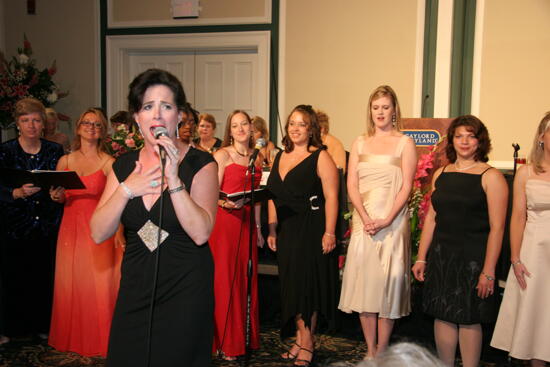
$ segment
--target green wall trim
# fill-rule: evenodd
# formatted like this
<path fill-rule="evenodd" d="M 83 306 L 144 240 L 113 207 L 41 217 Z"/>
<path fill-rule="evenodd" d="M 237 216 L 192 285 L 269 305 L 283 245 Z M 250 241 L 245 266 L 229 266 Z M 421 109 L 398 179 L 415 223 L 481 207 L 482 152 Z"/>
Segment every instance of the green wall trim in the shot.
<path fill-rule="evenodd" d="M 278 100 L 279 94 L 279 81 L 278 77 L 279 67 L 279 8 L 280 10 L 279 0 L 272 0 L 271 37 L 270 69 L 270 100 L 269 125 L 270 139 L 276 146 L 279 131 L 278 127 L 280 123 L 279 106 Z"/>
<path fill-rule="evenodd" d="M 232 32 L 269 31 L 271 35 L 270 66 L 270 87 L 269 116 L 270 138 L 273 142 L 277 142 L 278 106 L 278 84 L 279 30 L 279 0 L 271 0 L 272 8 L 272 18 L 271 23 L 228 25 L 186 26 L 155 27 L 131 28 L 108 28 L 107 21 L 108 17 L 107 0 L 100 0 L 100 54 L 101 76 L 101 104 L 104 109 L 107 105 L 106 86 L 106 40 L 107 36 L 122 35 L 167 34 L 199 33 Z"/>
<path fill-rule="evenodd" d="M 454 4 L 453 15 L 452 55 L 451 72 L 450 101 L 449 118 L 471 113 L 472 80 L 473 72 L 473 61 L 475 30 L 476 4 L 476 0 L 455 0 Z"/>
<path fill-rule="evenodd" d="M 241 24 L 237 25 L 220 25 L 198 26 L 177 26 L 163 27 L 115 28 L 110 28 L 106 30 L 106 36 L 119 35 L 133 35 L 156 34 L 172 34 L 195 33 L 229 32 L 261 31 L 271 31 L 272 28 L 270 24 Z"/>
<path fill-rule="evenodd" d="M 438 11 L 438 0 L 426 0 L 425 7 L 424 41 L 423 59 L 422 94 L 422 100 L 421 117 L 433 117 L 434 111 L 435 72 L 436 66 L 437 33 Z"/>

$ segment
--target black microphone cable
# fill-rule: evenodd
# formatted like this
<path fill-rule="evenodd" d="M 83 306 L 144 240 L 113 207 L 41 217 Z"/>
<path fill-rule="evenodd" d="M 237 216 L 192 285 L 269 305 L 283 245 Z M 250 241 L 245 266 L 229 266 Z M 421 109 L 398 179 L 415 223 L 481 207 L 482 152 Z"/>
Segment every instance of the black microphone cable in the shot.
<path fill-rule="evenodd" d="M 162 147 L 159 146 L 159 157 L 161 157 L 161 180 L 160 184 L 159 211 L 156 254 L 155 255 L 153 273 L 153 279 L 149 312 L 148 326 L 147 331 L 147 341 L 146 362 L 146 366 L 150 367 L 151 360 L 152 338 L 152 333 L 154 313 L 157 285 L 159 268 L 162 230 L 163 217 L 164 189 L 165 159 L 162 158 L 161 151 Z"/>

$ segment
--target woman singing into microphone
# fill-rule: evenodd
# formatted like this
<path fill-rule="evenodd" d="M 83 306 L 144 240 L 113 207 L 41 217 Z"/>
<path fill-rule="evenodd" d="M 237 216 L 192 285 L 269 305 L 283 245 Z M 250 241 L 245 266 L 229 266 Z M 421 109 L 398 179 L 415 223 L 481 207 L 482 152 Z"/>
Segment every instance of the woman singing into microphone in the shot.
<path fill-rule="evenodd" d="M 92 237 L 98 244 L 113 235 L 120 222 L 124 225 L 127 242 L 122 264 L 120 288 L 112 323 L 106 365 L 110 367 L 165 366 L 189 366 L 200 367 L 210 365 L 211 355 L 213 299 L 213 264 L 210 250 L 207 242 L 214 224 L 218 185 L 215 163 L 210 154 L 194 149 L 176 138 L 177 123 L 182 120 L 186 100 L 182 85 L 175 76 L 163 70 L 150 69 L 138 75 L 132 82 L 128 98 L 129 108 L 143 133 L 145 143 L 143 149 L 125 154 L 117 159 L 109 176 L 102 196 L 90 223 Z M 160 145 L 166 151 L 163 187 L 158 154 Z M 152 130 L 157 127 L 167 128 L 168 135 L 156 139 Z M 163 220 L 159 237 L 159 217 L 162 211 Z"/>
<path fill-rule="evenodd" d="M 216 223 L 209 240 L 214 258 L 215 329 L 213 350 L 219 352 L 225 360 L 235 360 L 237 356 L 245 354 L 247 298 L 247 265 L 249 257 L 249 230 L 253 231 L 253 243 L 263 247 L 263 240 L 260 229 L 259 205 L 255 205 L 255 228 L 250 228 L 251 206 L 242 200 L 234 201 L 218 200 Z M 218 174 L 221 191 L 228 193 L 250 190 L 251 182 L 248 165 L 254 148 L 253 129 L 249 115 L 245 111 L 237 110 L 229 115 L 226 126 L 222 148 L 214 153 L 214 157 L 218 164 Z M 257 248 L 253 245 L 252 250 L 253 267 L 252 272 L 250 317 L 251 321 L 250 338 L 250 349 L 259 349 L 259 325 L 257 287 Z M 254 178 L 254 188 L 259 187 L 262 156 L 255 159 L 256 171 Z"/>

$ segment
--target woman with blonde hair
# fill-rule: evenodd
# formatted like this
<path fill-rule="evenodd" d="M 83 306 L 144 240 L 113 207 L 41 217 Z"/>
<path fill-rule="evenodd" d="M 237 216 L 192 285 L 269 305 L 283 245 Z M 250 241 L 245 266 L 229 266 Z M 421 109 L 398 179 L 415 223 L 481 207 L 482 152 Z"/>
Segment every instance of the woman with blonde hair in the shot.
<path fill-rule="evenodd" d="M 346 170 L 346 152 L 343 145 L 339 139 L 330 134 L 329 116 L 323 111 L 317 110 L 316 112 L 320 127 L 321 127 L 321 135 L 323 144 L 327 146 L 327 151 L 331 156 L 335 162 L 337 167 L 342 169 L 345 174 Z"/>
<path fill-rule="evenodd" d="M 62 145 L 65 152 L 69 152 L 70 147 L 68 136 L 63 133 L 57 131 L 57 127 L 58 117 L 57 112 L 53 108 L 49 107 L 45 109 L 46 113 L 46 119 L 44 129 L 44 139 L 55 142 Z"/>
<path fill-rule="evenodd" d="M 58 237 L 53 308 L 49 344 L 59 351 L 71 351 L 86 356 L 106 356 L 109 332 L 120 276 L 121 248 L 114 245 L 113 237 L 97 246 L 91 236 L 89 222 L 105 187 L 107 177 L 111 172 L 114 159 L 105 152 L 104 141 L 107 135 L 108 125 L 102 112 L 94 108 L 89 108 L 81 114 L 76 124 L 73 152 L 62 157 L 57 165 L 57 170 L 76 171 L 87 188 L 68 191 L 60 188 L 50 190 L 51 200 L 64 204 L 64 213 Z"/>
<path fill-rule="evenodd" d="M 267 123 L 262 117 L 258 116 L 254 116 L 252 119 L 252 123 L 254 128 L 254 140 L 256 141 L 261 138 L 265 140 L 265 145 L 260 151 L 263 157 L 263 163 L 267 166 L 271 167 L 273 162 L 274 156 L 279 150 L 274 143 L 269 140 L 269 133 L 267 129 Z"/>
<path fill-rule="evenodd" d="M 542 118 L 536 131 L 528 165 L 521 166 L 517 172 L 514 181 L 513 204 L 510 228 L 511 266 L 491 344 L 494 347 L 508 351 L 511 356 L 518 359 L 530 360 L 531 366 L 543 366 L 550 361 L 550 350 L 547 345 L 550 335 L 550 316 L 548 312 L 550 308 L 550 294 L 548 284 L 550 280 L 550 234 L 547 230 L 550 226 L 550 111 Z"/>
<path fill-rule="evenodd" d="M 367 133 L 358 137 L 353 144 L 349 160 L 347 185 L 349 196 L 354 207 L 352 233 L 345 264 L 339 308 L 346 313 L 358 312 L 368 350 L 365 359 L 371 359 L 387 349 L 395 320 L 410 314 L 410 279 L 409 275 L 410 257 L 410 233 L 407 204 L 416 168 L 416 149 L 413 141 L 401 132 L 401 114 L 396 94 L 390 86 L 380 86 L 373 91 L 369 99 L 367 117 Z"/>

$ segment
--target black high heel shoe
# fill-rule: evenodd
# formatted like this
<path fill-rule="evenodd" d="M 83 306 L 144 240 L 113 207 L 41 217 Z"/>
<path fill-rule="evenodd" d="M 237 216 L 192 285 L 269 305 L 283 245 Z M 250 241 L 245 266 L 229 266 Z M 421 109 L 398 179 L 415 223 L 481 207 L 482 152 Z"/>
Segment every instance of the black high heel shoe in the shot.
<path fill-rule="evenodd" d="M 299 352 L 302 348 L 298 343 L 294 343 L 287 352 L 284 353 L 280 356 L 282 360 L 288 361 L 295 360 Z M 294 346 L 297 346 L 298 348 L 296 354 L 291 353 L 291 351 Z"/>
<path fill-rule="evenodd" d="M 311 358 L 310 360 L 300 359 L 296 358 L 294 362 L 294 366 L 304 367 L 308 367 L 313 363 L 314 357 L 314 352 L 308 349 L 302 347 L 301 346 L 300 351 L 305 351 L 311 354 Z"/>

